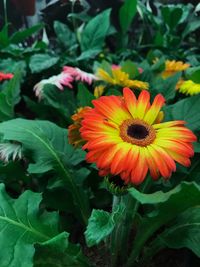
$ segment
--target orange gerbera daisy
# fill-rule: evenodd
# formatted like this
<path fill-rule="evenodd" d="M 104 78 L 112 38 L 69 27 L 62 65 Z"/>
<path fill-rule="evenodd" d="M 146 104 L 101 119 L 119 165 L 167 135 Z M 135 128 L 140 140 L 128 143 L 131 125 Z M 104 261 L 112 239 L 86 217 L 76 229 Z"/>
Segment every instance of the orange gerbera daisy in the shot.
<path fill-rule="evenodd" d="M 83 148 L 88 150 L 86 160 L 91 163 L 95 163 L 99 169 L 99 174 L 103 176 L 108 174 L 119 175 L 126 183 L 141 184 L 149 171 L 153 179 L 158 179 L 161 174 L 165 178 L 171 177 L 172 172 L 176 170 L 175 161 L 185 166 L 190 166 L 190 161 L 189 157 L 193 156 L 193 148 L 191 143 L 196 141 L 196 136 L 188 129 L 184 125 L 185 121 L 173 121 L 160 123 L 163 116 L 160 110 L 165 101 L 164 97 L 160 94 L 156 96 L 151 106 L 150 95 L 146 90 L 142 91 L 137 99 L 132 91 L 128 88 L 123 88 L 123 97 L 117 96 L 103 96 L 93 101 L 94 107 L 86 112 L 82 121 L 81 134 L 83 139 L 87 141 Z"/>

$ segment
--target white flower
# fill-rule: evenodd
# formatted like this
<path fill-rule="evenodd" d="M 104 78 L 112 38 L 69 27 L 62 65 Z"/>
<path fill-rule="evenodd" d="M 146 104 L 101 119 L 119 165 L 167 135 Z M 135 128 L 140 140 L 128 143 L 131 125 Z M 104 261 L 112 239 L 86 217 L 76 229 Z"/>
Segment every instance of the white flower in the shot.
<path fill-rule="evenodd" d="M 0 146 L 0 159 L 4 161 L 4 162 L 8 162 L 10 160 L 15 161 L 17 159 L 21 159 L 22 157 L 22 148 L 21 144 L 15 143 L 1 143 Z"/>

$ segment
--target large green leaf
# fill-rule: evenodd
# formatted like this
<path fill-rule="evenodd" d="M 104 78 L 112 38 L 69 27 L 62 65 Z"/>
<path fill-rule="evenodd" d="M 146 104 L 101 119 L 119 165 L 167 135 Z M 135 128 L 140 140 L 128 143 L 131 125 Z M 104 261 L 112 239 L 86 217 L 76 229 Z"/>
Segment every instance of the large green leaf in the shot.
<path fill-rule="evenodd" d="M 79 61 L 83 60 L 87 60 L 93 58 L 98 54 L 100 53 L 102 49 L 100 48 L 93 48 L 95 49 L 90 49 L 82 52 L 81 55 L 76 59 Z"/>
<path fill-rule="evenodd" d="M 183 212 L 189 208 L 196 205 L 200 205 L 200 186 L 193 182 L 193 183 L 183 182 L 175 188 L 170 191 L 165 193 L 160 191 L 152 194 L 144 194 L 140 192 L 134 188 L 129 189 L 130 194 L 138 201 L 143 204 L 149 204 L 154 205 L 154 209 L 151 213 L 144 217 L 143 217 L 135 238 L 133 246 L 134 246 L 134 252 L 133 250 L 132 260 L 137 258 L 140 251 L 144 244 L 155 231 L 157 231 L 161 226 L 166 224 L 173 219 L 179 214 Z"/>
<path fill-rule="evenodd" d="M 97 50 L 103 47 L 104 40 L 109 30 L 110 24 L 109 19 L 111 10 L 109 9 L 104 11 L 90 20 L 86 25 L 81 35 L 81 48 L 82 52 L 89 50 Z"/>
<path fill-rule="evenodd" d="M 65 157 L 71 157 L 73 152 L 73 148 L 67 144 L 67 131 L 61 128 L 50 122 L 46 121 L 34 121 L 22 119 L 15 119 L 0 124 L 0 131 L 4 136 L 4 140 L 9 140 L 21 142 L 24 149 L 28 151 L 33 151 L 31 156 L 34 162 L 29 164 L 28 172 L 33 173 L 43 173 L 52 170 L 56 170 L 60 172 L 64 172 L 65 167 L 63 162 Z"/>
<path fill-rule="evenodd" d="M 196 83 L 200 83 L 200 67 L 191 67 L 193 68 L 188 68 L 190 69 L 186 70 L 186 75 L 187 79 L 194 81 Z"/>
<path fill-rule="evenodd" d="M 178 120 L 182 120 L 186 121 L 187 125 L 190 129 L 194 131 L 199 130 L 200 126 L 200 115 L 199 111 L 200 101 L 200 95 L 196 95 L 198 96 L 194 96 L 186 98 L 172 105 L 168 106 L 167 111 L 168 114 L 167 114 L 171 119 Z"/>
<path fill-rule="evenodd" d="M 95 99 L 94 95 L 89 91 L 85 85 L 81 84 L 79 84 L 78 87 L 78 92 L 77 96 L 78 104 L 80 107 L 88 106 L 92 106 L 92 105 L 91 101 Z"/>
<path fill-rule="evenodd" d="M 10 41 L 12 43 L 16 44 L 24 41 L 24 40 L 40 30 L 44 27 L 44 24 L 38 24 L 36 25 L 35 25 L 30 28 L 24 30 L 18 31 L 17 31 L 11 36 Z"/>
<path fill-rule="evenodd" d="M 162 7 L 161 11 L 165 22 L 169 27 L 171 30 L 175 28 L 179 22 L 182 16 L 182 12 L 183 14 L 182 8 L 173 6 L 165 6 L 163 7 Z"/>
<path fill-rule="evenodd" d="M 174 98 L 176 93 L 176 89 L 175 88 L 177 83 L 181 76 L 181 73 L 178 73 L 174 75 L 173 76 L 168 78 L 164 80 L 162 78 L 158 78 L 153 81 L 151 85 L 152 87 L 152 91 L 156 91 L 156 95 L 158 93 L 160 93 L 164 96 L 166 100 L 170 100 Z"/>
<path fill-rule="evenodd" d="M 190 21 L 185 28 L 182 34 L 182 35 L 184 39 L 187 35 L 196 30 L 200 27 L 200 21 L 198 20 L 193 20 L 195 21 Z"/>
<path fill-rule="evenodd" d="M 119 19 L 121 28 L 123 33 L 125 33 L 128 29 L 136 13 L 137 9 L 137 0 L 125 0 L 125 2 L 122 6 L 119 11 Z"/>
<path fill-rule="evenodd" d="M 43 89 L 43 97 L 42 101 L 46 104 L 51 106 L 58 110 L 65 118 L 70 118 L 72 114 L 76 113 L 75 112 L 77 107 L 76 106 L 74 94 L 73 90 L 67 90 L 61 91 L 57 89 L 55 85 L 50 84 L 46 84 Z"/>
<path fill-rule="evenodd" d="M 34 54 L 30 59 L 29 66 L 31 70 L 32 73 L 38 73 L 51 67 L 55 65 L 59 61 L 59 57 L 55 56 L 53 56 L 46 54 Z"/>
<path fill-rule="evenodd" d="M 24 193 L 16 200 L 10 198 L 5 191 L 3 184 L 0 184 L 0 243 L 1 247 L 0 256 L 1 267 L 33 267 L 34 245 L 36 243 L 40 243 L 47 242 L 59 234 L 58 229 L 58 214 L 54 212 L 50 213 L 46 212 L 42 214 L 39 209 L 39 205 L 41 201 L 41 194 L 28 191 Z M 67 233 L 62 233 L 67 239 Z"/>
<path fill-rule="evenodd" d="M 72 196 L 74 201 L 76 215 L 83 221 L 86 222 L 89 213 L 88 208 L 88 200 L 83 190 L 79 189 L 79 187 L 75 185 L 75 180 L 67 167 L 72 164 L 71 159 L 73 155 L 74 151 L 73 147 L 68 144 L 67 139 L 67 130 L 61 128 L 50 122 L 46 121 L 34 121 L 22 119 L 17 119 L 15 120 L 11 120 L 0 124 L 0 132 L 3 136 L 4 140 L 17 141 L 21 143 L 26 155 L 30 158 L 31 162 L 28 167 L 28 171 L 31 173 L 44 173 L 48 171 L 51 171 L 64 181 L 66 187 Z"/>
<path fill-rule="evenodd" d="M 21 65 L 20 64 L 18 65 L 19 69 L 16 70 L 14 74 L 14 77 L 7 83 L 5 85 L 0 93 L 0 107 L 1 105 L 0 112 L 0 121 L 3 121 L 8 120 L 14 117 L 15 116 L 14 112 L 14 108 L 16 104 L 20 101 L 20 86 L 21 78 L 22 74 L 20 68 Z"/>
<path fill-rule="evenodd" d="M 0 62 L 0 70 L 3 70 L 6 74 L 7 72 L 9 73 L 13 73 L 17 70 L 20 69 L 21 72 L 24 76 L 26 72 L 26 65 L 25 61 L 17 61 L 10 58 L 5 58 L 7 59 L 1 59 Z"/>
<path fill-rule="evenodd" d="M 172 226 L 165 230 L 159 237 L 164 244 L 171 248 L 177 248 L 175 249 L 186 247 L 190 249 L 199 257 L 200 257 L 200 245 L 199 247 L 200 241 L 200 206 L 196 206 L 189 209 L 179 216 L 177 218 L 173 223 Z"/>
<path fill-rule="evenodd" d="M 137 75 L 138 77 L 139 72 L 137 67 L 136 64 L 134 64 L 131 60 L 127 60 L 121 63 L 121 70 L 129 74 L 129 78 L 132 79 L 134 79 Z"/>
<path fill-rule="evenodd" d="M 200 245 L 199 247 L 200 241 L 200 206 L 190 208 L 180 215 L 160 234 L 154 239 L 146 250 L 143 256 L 144 261 L 147 262 L 157 253 L 162 249 L 166 247 L 177 249 L 183 248 L 187 248 L 191 250 L 200 258 Z"/>
<path fill-rule="evenodd" d="M 77 245 L 73 244 L 68 241 L 68 236 L 64 235 L 65 234 L 60 234 L 54 238 L 42 244 L 36 244 L 35 249 L 36 247 L 36 252 L 34 258 L 34 267 L 86 267 L 90 267 L 92 266 L 88 261 L 84 255 L 82 253 L 79 245 Z"/>
<path fill-rule="evenodd" d="M 58 21 L 55 21 L 54 24 L 54 30 L 57 36 L 58 40 L 64 48 L 70 48 L 73 44 L 74 46 L 75 40 L 76 42 L 75 34 L 71 31 L 67 25 L 62 23 Z"/>
<path fill-rule="evenodd" d="M 3 47 L 3 48 L 9 45 L 10 41 L 9 42 L 8 31 L 9 24 L 5 24 L 1 31 L 0 32 L 0 48 Z"/>

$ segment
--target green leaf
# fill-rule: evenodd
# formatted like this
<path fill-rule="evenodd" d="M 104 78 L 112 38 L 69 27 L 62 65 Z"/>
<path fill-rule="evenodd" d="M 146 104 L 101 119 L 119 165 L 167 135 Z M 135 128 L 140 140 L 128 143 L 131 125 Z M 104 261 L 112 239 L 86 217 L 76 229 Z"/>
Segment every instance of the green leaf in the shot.
<path fill-rule="evenodd" d="M 162 72 L 165 68 L 165 60 L 164 56 L 161 56 L 157 62 L 156 60 L 156 64 L 155 62 L 151 67 L 151 70 L 158 72 Z M 150 57 L 151 57 L 150 53 L 149 56 Z M 152 55 L 153 57 L 153 52 Z"/>
<path fill-rule="evenodd" d="M 125 0 L 125 2 L 122 6 L 119 11 L 119 20 L 122 31 L 124 34 L 127 31 L 136 13 L 137 9 L 137 0 Z"/>
<path fill-rule="evenodd" d="M 83 255 L 79 245 L 77 245 L 70 243 L 68 239 L 69 237 L 68 233 L 64 234 L 63 233 L 48 241 L 42 244 L 38 244 L 35 246 L 36 250 L 36 252 L 34 258 L 34 267 L 72 267 L 70 266 L 77 267 L 91 267 L 92 265 L 88 262 L 87 258 Z"/>
<path fill-rule="evenodd" d="M 11 36 L 10 41 L 12 43 L 17 44 L 24 41 L 27 38 L 31 36 L 36 33 L 44 27 L 44 24 L 39 24 L 35 25 L 30 28 L 24 30 L 18 31 L 17 31 Z"/>
<path fill-rule="evenodd" d="M 152 83 L 152 91 L 156 91 L 156 95 L 158 93 L 160 93 L 164 96 L 166 100 L 170 100 L 174 98 L 176 93 L 176 85 L 179 80 L 181 76 L 181 73 L 178 73 L 168 78 L 163 80 L 162 78 L 155 79 Z"/>
<path fill-rule="evenodd" d="M 0 112 L 0 121 L 3 121 L 8 120 L 14 117 L 15 116 L 14 112 L 14 108 L 16 104 L 20 101 L 20 85 L 22 73 L 21 74 L 20 66 L 23 66 L 19 64 L 19 69 L 14 73 L 14 77 L 7 83 L 5 85 L 3 89 L 0 93 L 0 107 L 1 105 Z"/>
<path fill-rule="evenodd" d="M 31 56 L 30 60 L 29 65 L 30 68 L 32 73 L 38 73 L 51 67 L 58 63 L 59 59 L 59 57 L 53 56 L 46 54 L 36 54 L 32 56 Z"/>
<path fill-rule="evenodd" d="M 161 31 L 159 29 L 156 33 L 155 37 L 154 38 L 154 44 L 157 46 L 163 46 L 164 42 L 164 38 L 162 33 L 161 35 Z"/>
<path fill-rule="evenodd" d="M 122 71 L 123 71 L 129 74 L 129 78 L 132 79 L 134 79 L 137 75 L 138 77 L 139 72 L 137 67 L 136 64 L 134 64 L 131 60 L 127 60 L 123 62 L 122 61 L 121 67 Z"/>
<path fill-rule="evenodd" d="M 161 10 L 162 14 L 163 17 L 165 22 L 169 27 L 172 30 L 176 27 L 180 20 L 182 16 L 183 11 L 182 10 L 181 8 L 173 6 L 172 7 L 168 6 L 163 6 Z"/>
<path fill-rule="evenodd" d="M 95 57 L 97 55 L 101 52 L 101 49 L 97 48 L 93 49 L 90 49 L 86 51 L 83 51 L 79 57 L 77 59 L 78 61 L 83 60 L 88 60 Z"/>
<path fill-rule="evenodd" d="M 79 84 L 78 87 L 78 92 L 77 97 L 78 105 L 81 107 L 88 106 L 92 106 L 92 105 L 91 101 L 96 98 L 94 96 L 91 92 L 90 94 L 90 92 L 85 85 L 81 84 Z"/>
<path fill-rule="evenodd" d="M 162 226 L 168 223 L 173 219 L 179 214 L 183 212 L 189 208 L 200 204 L 200 186 L 193 182 L 193 183 L 182 182 L 182 183 L 170 191 L 165 193 L 160 191 L 152 194 L 145 194 L 141 193 L 134 188 L 129 189 L 130 194 L 138 201 L 143 204 L 149 204 L 154 205 L 154 210 L 150 213 L 146 215 L 148 216 L 143 217 L 141 223 L 137 232 L 133 246 L 134 246 L 134 251 L 132 256 L 132 260 L 138 257 L 140 251 L 144 245 L 145 242 Z"/>
<path fill-rule="evenodd" d="M 193 68 L 188 68 L 190 69 L 186 70 L 186 76 L 188 80 L 191 80 L 196 83 L 200 83 L 200 67 L 191 67 Z"/>
<path fill-rule="evenodd" d="M 59 21 L 55 21 L 54 24 L 54 30 L 57 36 L 58 40 L 65 48 L 69 48 L 73 45 L 74 45 L 76 41 L 75 34 L 71 31 L 67 25 L 60 22 Z"/>
<path fill-rule="evenodd" d="M 111 9 L 107 9 L 90 20 L 86 25 L 82 32 L 81 37 L 81 48 L 82 52 L 84 52 L 88 50 L 97 50 L 102 48 L 104 41 L 105 38 L 108 32 L 110 27 L 110 23 L 109 21 Z"/>
<path fill-rule="evenodd" d="M 89 247 L 90 247 L 98 244 L 110 234 L 113 230 L 115 225 L 111 213 L 101 210 L 96 210 L 94 209 L 89 219 L 87 228 L 85 232 L 85 236 L 88 248 Z"/>
<path fill-rule="evenodd" d="M 25 61 L 17 61 L 10 58 L 5 58 L 7 59 L 1 59 L 0 62 L 0 70 L 3 70 L 6 74 L 7 72 L 9 73 L 13 73 L 19 69 L 20 69 L 21 72 L 24 76 L 26 72 L 26 65 Z"/>
<path fill-rule="evenodd" d="M 4 140 L 17 141 L 21 143 L 26 155 L 32 160 L 28 167 L 28 172 L 31 173 L 38 173 L 36 174 L 44 173 L 48 171 L 51 171 L 57 175 L 64 182 L 66 187 L 72 196 L 73 198 L 75 207 L 74 207 L 76 215 L 81 221 L 86 223 L 89 212 L 88 199 L 84 191 L 79 188 L 75 183 L 75 181 L 71 173 L 68 168 L 69 168 L 71 164 L 70 159 L 73 156 L 74 148 L 68 144 L 67 137 L 67 130 L 61 128 L 50 122 L 46 121 L 34 121 L 22 119 L 14 119 L 0 124 L 0 132 L 3 136 Z"/>
<path fill-rule="evenodd" d="M 112 212 L 112 213 L 107 212 L 103 210 L 101 210 L 93 209 L 93 210 L 88 222 L 88 225 L 84 234 L 85 234 L 86 242 L 89 248 L 90 247 L 98 244 L 103 240 L 109 235 L 111 234 L 115 227 L 117 222 L 121 220 L 124 215 L 125 208 L 124 204 L 120 203 L 120 204 L 116 206 Z"/>
<path fill-rule="evenodd" d="M 109 88 L 106 93 L 106 95 L 111 95 L 122 96 L 122 92 L 121 91 L 114 88 Z"/>
<path fill-rule="evenodd" d="M 200 206 L 196 206 L 189 209 L 176 218 L 177 219 L 173 222 L 172 226 L 167 229 L 161 234 L 160 234 L 158 238 L 162 240 L 160 241 L 169 247 L 177 249 L 186 247 L 193 251 L 199 258 L 200 256 L 200 245 L 199 247 L 200 241 Z"/>
<path fill-rule="evenodd" d="M 196 206 L 188 209 L 177 217 L 170 225 L 151 242 L 149 246 L 145 251 L 143 258 L 146 263 L 157 253 L 161 250 L 167 247 L 175 249 L 186 248 L 191 250 L 200 258 L 200 245 L 199 247 L 200 239 L 200 207 Z"/>
<path fill-rule="evenodd" d="M 96 67 L 96 69 L 100 68 L 107 72 L 108 74 L 112 76 L 112 67 L 110 63 L 108 61 L 104 60 L 100 63 L 102 64 L 98 64 Z"/>
<path fill-rule="evenodd" d="M 52 170 L 57 170 L 60 172 L 64 171 L 63 161 L 66 157 L 71 158 L 74 149 L 67 143 L 67 131 L 61 128 L 50 122 L 46 121 L 34 121 L 22 119 L 14 119 L 0 124 L 0 132 L 3 136 L 4 140 L 19 141 L 22 145 L 23 149 L 30 151 L 32 151 L 32 158 L 34 162 L 29 164 L 28 171 L 31 173 L 43 173 Z"/>
<path fill-rule="evenodd" d="M 50 84 L 46 84 L 43 89 L 43 99 L 42 101 L 46 104 L 51 106 L 58 110 L 65 118 L 70 118 L 72 114 L 74 114 L 76 110 L 77 107 L 76 106 L 74 94 L 75 93 L 71 90 L 66 90 L 62 91 L 57 89 L 55 85 Z"/>
<path fill-rule="evenodd" d="M 0 47 L 4 47 L 3 48 L 9 45 L 10 41 L 9 42 L 8 31 L 9 24 L 5 24 L 1 31 L 0 32 Z"/>
<path fill-rule="evenodd" d="M 178 102 L 172 105 L 168 106 L 168 112 L 169 112 L 172 119 L 177 120 L 182 120 L 186 121 L 187 125 L 191 130 L 196 131 L 194 130 L 199 130 L 200 126 L 200 115 L 199 111 L 200 101 L 200 95 L 195 96 L 189 97 Z"/>
<path fill-rule="evenodd" d="M 186 36 L 192 32 L 193 32 L 199 28 L 200 26 L 200 21 L 198 20 L 194 20 L 196 21 L 190 21 L 185 28 L 182 34 L 183 38 L 187 37 Z"/>
<path fill-rule="evenodd" d="M 57 235 L 58 235 L 58 215 L 54 212 L 51 213 L 47 212 L 40 214 L 39 205 L 41 201 L 41 194 L 28 191 L 24 193 L 16 200 L 10 198 L 5 191 L 3 184 L 0 184 L 0 241 L 1 247 L 0 256 L 1 266 L 4 267 L 33 267 L 34 243 L 41 243 L 49 241 Z"/>

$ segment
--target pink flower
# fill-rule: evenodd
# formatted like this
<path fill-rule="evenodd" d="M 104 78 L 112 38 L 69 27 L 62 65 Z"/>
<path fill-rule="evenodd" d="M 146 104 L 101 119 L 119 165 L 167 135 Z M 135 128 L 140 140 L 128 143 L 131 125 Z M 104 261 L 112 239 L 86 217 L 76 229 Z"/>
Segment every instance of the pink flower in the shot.
<path fill-rule="evenodd" d="M 0 72 L 0 81 L 12 79 L 14 75 L 11 73 L 6 73 Z"/>
<path fill-rule="evenodd" d="M 138 67 L 138 70 L 140 74 L 143 73 L 143 69 L 140 67 Z"/>
<path fill-rule="evenodd" d="M 112 64 L 111 68 L 114 69 L 121 69 L 121 66 L 120 65 Z"/>
<path fill-rule="evenodd" d="M 62 86 L 69 86 L 67 87 L 72 88 L 72 83 L 74 79 L 73 78 L 70 74 L 62 72 L 61 74 L 50 77 L 51 78 L 41 80 L 41 81 L 34 86 L 35 95 L 40 99 L 42 98 L 43 89 L 45 84 L 53 84 L 59 88 L 60 90 L 64 90 L 64 87 Z"/>
<path fill-rule="evenodd" d="M 76 80 L 80 80 L 80 81 L 88 83 L 89 85 L 92 84 L 93 80 L 97 80 L 97 77 L 93 74 L 82 71 L 81 69 L 68 66 L 64 66 L 63 68 L 63 72 L 61 73 L 67 73 L 71 75 Z"/>
<path fill-rule="evenodd" d="M 39 101 L 42 97 L 43 89 L 45 84 L 53 84 L 59 88 L 60 90 L 64 90 L 64 87 L 62 86 L 68 86 L 69 88 L 73 88 L 72 84 L 71 83 L 75 80 L 79 80 L 83 82 L 88 82 L 86 83 L 90 84 L 94 81 L 92 80 L 97 80 L 97 78 L 95 75 L 83 71 L 78 68 L 76 68 L 68 66 L 64 66 L 62 71 L 61 74 L 53 76 L 47 79 L 42 80 L 34 86 L 35 95 L 39 98 Z"/>

